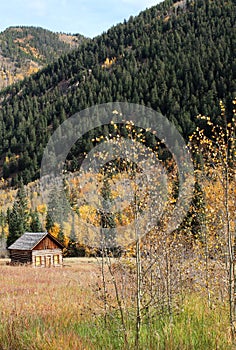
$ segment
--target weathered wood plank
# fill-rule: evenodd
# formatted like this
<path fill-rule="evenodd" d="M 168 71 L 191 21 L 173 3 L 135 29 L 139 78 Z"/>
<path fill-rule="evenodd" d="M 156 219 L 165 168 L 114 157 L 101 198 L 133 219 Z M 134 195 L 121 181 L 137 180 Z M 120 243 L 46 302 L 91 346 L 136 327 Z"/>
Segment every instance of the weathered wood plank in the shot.
<path fill-rule="evenodd" d="M 48 237 L 45 237 L 34 249 L 34 250 L 38 250 L 53 249 L 58 249 L 58 244 Z"/>
<path fill-rule="evenodd" d="M 32 253 L 33 252 L 29 251 L 11 250 L 10 253 L 11 262 L 14 263 L 23 263 L 23 264 L 27 263 L 31 263 L 32 261 Z"/>

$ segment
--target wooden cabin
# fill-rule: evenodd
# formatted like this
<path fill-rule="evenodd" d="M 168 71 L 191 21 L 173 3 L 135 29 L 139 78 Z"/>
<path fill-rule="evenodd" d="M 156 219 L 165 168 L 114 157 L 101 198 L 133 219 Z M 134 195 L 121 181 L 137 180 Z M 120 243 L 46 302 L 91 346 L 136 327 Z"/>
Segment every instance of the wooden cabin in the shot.
<path fill-rule="evenodd" d="M 11 264 L 25 264 L 29 263 L 36 267 L 61 267 L 63 264 L 63 260 L 62 251 L 64 247 L 58 240 L 47 232 L 39 233 L 34 233 L 26 232 L 10 246 L 8 247 L 10 254 Z"/>

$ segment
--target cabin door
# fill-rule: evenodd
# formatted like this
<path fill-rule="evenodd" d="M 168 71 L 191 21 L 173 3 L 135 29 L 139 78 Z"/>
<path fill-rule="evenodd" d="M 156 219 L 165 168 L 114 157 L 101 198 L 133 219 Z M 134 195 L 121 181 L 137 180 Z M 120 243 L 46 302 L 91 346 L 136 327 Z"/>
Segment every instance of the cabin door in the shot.
<path fill-rule="evenodd" d="M 46 256 L 46 267 L 51 267 L 51 256 Z"/>

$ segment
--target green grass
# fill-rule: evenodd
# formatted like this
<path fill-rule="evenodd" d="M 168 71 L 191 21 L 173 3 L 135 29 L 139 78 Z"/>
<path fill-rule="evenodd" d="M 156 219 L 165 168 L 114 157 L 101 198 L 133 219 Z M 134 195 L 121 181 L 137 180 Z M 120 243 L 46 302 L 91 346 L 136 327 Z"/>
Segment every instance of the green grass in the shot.
<path fill-rule="evenodd" d="M 54 319 L 49 317 L 32 319 L 22 317 L 9 319 L 7 323 L 2 324 L 0 320 L 0 350 L 24 350 L 89 349 L 104 350 L 125 349 L 122 328 L 119 318 L 117 314 L 109 317 L 106 325 L 102 316 L 98 316 L 93 319 L 77 321 L 74 319 L 70 320 L 65 314 L 63 319 Z M 172 323 L 168 316 L 157 316 L 151 321 L 144 318 L 141 331 L 140 350 L 210 350 L 217 349 L 228 350 L 233 348 L 229 340 L 229 332 L 227 324 L 227 316 L 225 307 L 219 306 L 214 309 L 209 310 L 201 299 L 196 298 L 186 301 L 183 309 L 178 314 L 173 316 Z M 128 349 L 135 349 L 134 342 L 134 334 L 135 324 L 128 318 L 127 323 L 129 345 Z"/>
<path fill-rule="evenodd" d="M 230 342 L 229 332 L 226 308 L 221 305 L 213 309 L 209 309 L 200 298 L 195 298 L 187 300 L 182 311 L 173 317 L 171 321 L 169 316 L 160 316 L 156 315 L 152 321 L 144 319 L 141 331 L 140 350 L 210 350 L 217 349 L 228 350 L 233 348 Z M 74 330 L 79 334 L 82 339 L 89 339 L 96 349 L 104 349 L 108 350 L 112 349 L 125 349 L 122 328 L 121 324 L 116 317 L 111 317 L 106 326 L 103 319 L 101 318 L 92 323 L 77 323 Z M 135 324 L 129 320 L 127 323 L 129 343 L 129 349 L 135 349 L 134 342 L 134 334 Z"/>

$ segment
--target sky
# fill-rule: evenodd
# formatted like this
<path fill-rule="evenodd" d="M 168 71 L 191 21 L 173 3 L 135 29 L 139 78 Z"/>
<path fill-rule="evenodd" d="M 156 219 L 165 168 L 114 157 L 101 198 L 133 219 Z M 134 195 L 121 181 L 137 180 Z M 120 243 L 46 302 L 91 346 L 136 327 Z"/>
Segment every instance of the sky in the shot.
<path fill-rule="evenodd" d="M 135 16 L 141 11 L 154 5 L 160 2 L 160 0 L 6 0 L 1 2 L 0 15 L 0 32 L 10 26 L 17 26 L 17 25 L 42 27 L 56 32 L 60 32 L 76 34 L 82 34 L 88 37 L 93 37 L 100 34 L 110 28 L 111 26 L 124 21 L 124 19 L 128 19 L 131 15 Z"/>

